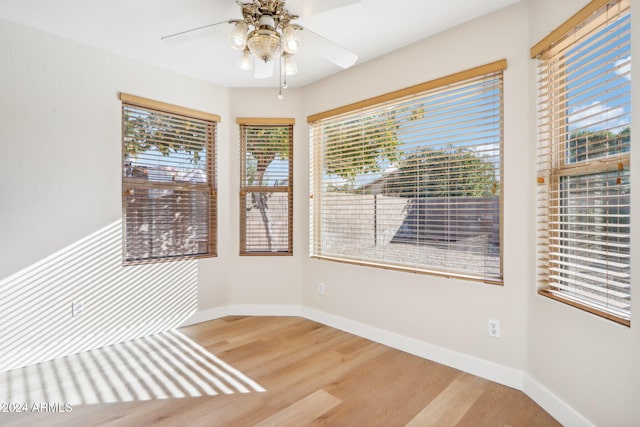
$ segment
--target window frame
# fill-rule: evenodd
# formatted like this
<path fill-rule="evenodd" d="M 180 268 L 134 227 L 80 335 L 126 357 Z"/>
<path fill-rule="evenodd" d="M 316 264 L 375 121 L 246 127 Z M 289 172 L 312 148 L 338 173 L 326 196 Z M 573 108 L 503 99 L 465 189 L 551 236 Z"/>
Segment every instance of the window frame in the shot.
<path fill-rule="evenodd" d="M 154 100 L 122 92 L 119 96 L 122 106 L 122 135 L 121 139 L 122 157 L 122 223 L 122 264 L 125 266 L 217 257 L 217 200 L 216 153 L 217 129 L 222 117 L 218 115 Z M 208 155 L 206 167 L 207 183 L 148 182 L 144 183 L 139 182 L 126 176 L 126 164 L 124 115 L 126 106 L 152 111 L 177 117 L 182 117 L 186 120 L 198 120 L 206 123 L 206 147 Z M 164 190 L 188 192 L 199 192 L 208 194 L 206 214 L 207 230 L 206 253 L 194 254 L 173 255 L 135 259 L 127 259 L 127 198 L 135 189 L 150 190 Z"/>
<path fill-rule="evenodd" d="M 418 268 L 390 262 L 383 262 L 330 256 L 314 253 L 314 244 L 322 227 L 319 213 L 318 200 L 322 194 L 319 184 L 321 180 L 321 159 L 320 144 L 313 143 L 313 133 L 311 137 L 311 154 L 312 158 L 310 184 L 310 257 L 323 260 L 384 269 L 481 282 L 496 285 L 503 285 L 503 202 L 504 192 L 502 187 L 499 196 L 499 226 L 499 277 L 482 277 L 478 275 L 455 271 L 440 270 L 431 266 L 422 266 Z M 507 66 L 507 59 L 497 61 L 415 85 L 378 96 L 308 116 L 307 120 L 313 132 L 314 125 L 323 120 L 392 102 L 407 97 L 415 96 L 434 90 L 444 90 L 450 85 L 485 76 L 500 73 L 500 92 L 499 96 L 500 122 L 499 173 L 501 178 L 500 187 L 504 185 L 503 165 L 504 133 L 504 104 L 503 73 Z"/>
<path fill-rule="evenodd" d="M 239 217 L 240 226 L 239 243 L 239 256 L 293 256 L 293 250 L 293 167 L 294 143 L 294 132 L 295 118 L 262 118 L 240 117 L 236 121 L 239 127 L 240 163 Z M 289 133 L 287 144 L 288 156 L 287 185 L 268 186 L 252 185 L 245 184 L 247 149 L 244 130 L 246 127 L 261 128 L 287 128 Z M 250 250 L 247 245 L 249 227 L 247 227 L 248 213 L 246 198 L 247 193 L 287 193 L 287 248 L 283 250 Z"/>
<path fill-rule="evenodd" d="M 538 195 L 537 210 L 538 233 L 536 241 L 538 254 L 537 289 L 538 294 L 626 326 L 630 326 L 631 319 L 614 314 L 615 309 L 599 308 L 592 300 L 571 298 L 568 292 L 554 286 L 549 280 L 551 264 L 561 262 L 561 258 L 553 254 L 550 248 L 551 240 L 563 241 L 560 232 L 569 233 L 575 232 L 551 227 L 554 222 L 561 223 L 567 215 L 568 205 L 562 205 L 570 196 L 560 195 L 561 191 L 571 195 L 571 190 L 563 189 L 562 181 L 567 178 L 584 178 L 588 180 L 597 173 L 605 176 L 598 181 L 604 184 L 616 171 L 619 177 L 622 170 L 630 173 L 631 154 L 630 150 L 614 156 L 587 158 L 568 163 L 567 150 L 567 133 L 565 129 L 568 125 L 562 123 L 569 120 L 571 107 L 565 95 L 557 97 L 554 103 L 547 98 L 555 93 L 550 89 L 542 90 L 538 82 L 538 97 L 537 152 L 538 164 L 537 191 Z M 542 63 L 580 43 L 582 35 L 586 35 L 604 25 L 609 26 L 608 7 L 618 7 L 625 13 L 630 13 L 630 2 L 626 0 L 593 0 L 530 49 L 530 57 Z M 556 87 L 566 88 L 563 74 L 558 72 Z M 557 67 L 564 66 L 565 58 L 560 58 Z M 564 248 L 571 247 L 566 243 L 556 243 Z M 602 130 L 609 132 L 614 128 L 607 128 Z M 610 214 L 602 213 L 600 217 L 606 217 Z M 578 260 L 573 263 L 585 266 Z M 631 239 L 631 227 L 627 237 Z M 548 119 L 556 115 L 561 118 Z M 633 191 L 629 183 L 629 192 Z M 588 72 L 583 68 L 581 72 Z M 545 133 L 551 135 L 543 137 Z M 547 117 L 544 121 L 541 116 Z M 602 289 L 608 290 L 608 286 Z"/>

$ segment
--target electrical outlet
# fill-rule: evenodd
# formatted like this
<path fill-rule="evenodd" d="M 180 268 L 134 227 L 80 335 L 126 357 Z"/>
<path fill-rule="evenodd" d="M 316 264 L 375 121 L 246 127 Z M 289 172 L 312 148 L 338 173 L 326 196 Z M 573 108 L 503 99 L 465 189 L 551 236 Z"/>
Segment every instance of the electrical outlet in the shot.
<path fill-rule="evenodd" d="M 322 282 L 321 281 L 318 285 L 318 293 L 322 295 L 326 294 L 325 293 L 325 284 Z"/>
<path fill-rule="evenodd" d="M 83 302 L 72 302 L 72 317 L 76 317 L 81 316 L 84 312 L 85 308 Z"/>
<path fill-rule="evenodd" d="M 500 322 L 497 320 L 488 319 L 488 335 L 492 337 L 499 338 L 500 336 Z"/>

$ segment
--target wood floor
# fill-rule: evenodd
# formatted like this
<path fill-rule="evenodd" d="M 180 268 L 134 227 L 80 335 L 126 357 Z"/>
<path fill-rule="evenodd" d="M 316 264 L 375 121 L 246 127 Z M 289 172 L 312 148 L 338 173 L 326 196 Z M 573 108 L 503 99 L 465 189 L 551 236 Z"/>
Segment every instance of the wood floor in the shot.
<path fill-rule="evenodd" d="M 71 413 L 55 407 L 44 413 L 8 413 L 0 411 L 0 425 L 23 426 L 246 426 L 471 426 L 560 426 L 552 417 L 521 392 L 305 319 L 294 317 L 229 317 L 181 329 L 178 334 L 161 336 L 158 344 L 148 341 L 140 342 L 139 348 L 126 344 L 121 348 L 95 350 L 64 362 L 66 379 L 60 368 L 40 366 L 0 377 L 0 402 L 20 398 L 16 387 L 32 396 L 53 396 L 53 385 L 45 378 L 47 369 L 55 372 L 56 389 L 67 399 L 83 403 L 73 403 Z M 79 373 L 80 364 L 86 372 Z M 75 390 L 73 397 L 67 387 Z"/>

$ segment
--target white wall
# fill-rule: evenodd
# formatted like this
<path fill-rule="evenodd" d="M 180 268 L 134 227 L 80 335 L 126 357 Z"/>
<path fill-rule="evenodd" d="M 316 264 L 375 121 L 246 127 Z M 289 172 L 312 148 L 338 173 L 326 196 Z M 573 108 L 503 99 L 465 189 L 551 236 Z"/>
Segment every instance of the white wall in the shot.
<path fill-rule="evenodd" d="M 506 57 L 509 63 L 505 75 L 504 218 L 504 287 L 500 287 L 310 260 L 306 264 L 304 305 L 451 350 L 524 371 L 525 382 L 522 388 L 568 425 L 637 426 L 640 414 L 637 398 L 640 394 L 640 336 L 636 327 L 628 328 L 537 295 L 535 279 L 535 61 L 529 59 L 529 48 L 586 4 L 586 0 L 559 2 L 552 0 L 531 0 L 491 14 L 305 88 L 303 100 L 305 114 L 312 114 Z M 486 322 L 489 317 L 502 321 L 503 336 L 499 341 L 486 337 Z M 639 230 L 634 230 L 633 265 L 640 265 Z M 316 291 L 318 281 L 326 283 L 326 295 L 321 296 Z M 635 91 L 633 105 L 640 105 L 639 91 Z M 638 108 L 634 108 L 634 123 L 640 120 Z M 636 15 L 633 28 L 640 28 L 640 18 Z M 632 163 L 637 163 L 640 153 L 635 150 Z M 633 70 L 634 80 L 640 79 L 638 68 Z M 640 312 L 636 303 L 633 318 Z M 634 53 L 637 57 L 639 46 L 634 45 Z"/>
<path fill-rule="evenodd" d="M 305 244 L 307 211 L 306 196 L 308 192 L 303 183 L 307 172 L 306 146 L 308 139 L 306 124 L 299 108 L 301 95 L 301 90 L 287 89 L 282 100 L 277 99 L 278 88 L 269 89 L 232 89 L 229 117 L 230 131 L 228 138 L 230 147 L 229 156 L 226 160 L 234 171 L 229 178 L 230 196 L 227 200 L 229 212 L 232 219 L 230 226 L 230 240 L 224 243 L 230 254 L 230 261 L 224 265 L 232 272 L 232 284 L 229 288 L 228 304 L 239 305 L 301 305 L 302 262 L 309 252 Z M 294 118 L 293 163 L 293 191 L 294 229 L 293 256 L 239 256 L 239 192 L 240 184 L 239 173 L 240 157 L 239 126 L 235 123 L 238 117 L 267 118 Z"/>
<path fill-rule="evenodd" d="M 316 113 L 505 58 L 509 61 L 504 76 L 505 111 L 504 176 L 504 270 L 505 286 L 499 286 L 313 260 L 306 261 L 306 279 L 304 285 L 304 305 L 455 351 L 517 369 L 524 369 L 526 365 L 526 307 L 533 271 L 528 260 L 534 255 L 530 237 L 522 234 L 522 224 L 533 221 L 532 201 L 523 188 L 534 177 L 533 164 L 523 152 L 531 152 L 526 136 L 531 130 L 527 85 L 529 80 L 528 39 L 528 20 L 526 4 L 518 4 L 435 36 L 305 88 L 303 101 L 305 114 Z M 498 339 L 487 337 L 487 319 L 501 320 L 502 338 Z M 319 295 L 316 291 L 318 281 L 326 284 L 326 295 Z"/>
<path fill-rule="evenodd" d="M 226 257 L 186 263 L 167 263 L 141 267 L 121 267 L 121 124 L 120 91 L 218 114 L 228 119 L 229 90 L 181 76 L 103 51 L 72 42 L 5 21 L 0 21 L 0 221 L 0 333 L 0 371 L 24 362 L 42 360 L 177 326 L 199 306 L 209 307 L 226 304 L 227 274 L 220 266 Z M 220 243 L 228 241 L 229 212 L 223 206 L 220 210 Z M 221 124 L 219 151 L 221 158 L 228 158 L 228 121 Z M 85 313 L 82 317 L 71 318 L 72 301 L 85 302 Z M 224 180 L 230 175 L 228 162 L 219 162 L 219 176 Z M 221 198 L 229 197 L 228 188 L 221 187 Z"/>
<path fill-rule="evenodd" d="M 196 287 L 200 312 L 225 313 L 231 305 L 247 312 L 270 306 L 274 314 L 301 305 L 315 313 L 322 313 L 445 349 L 445 354 L 460 354 L 522 373 L 529 379 L 522 387 L 558 416 L 568 413 L 569 425 L 584 415 L 584 425 L 633 426 L 640 418 L 640 408 L 635 402 L 640 393 L 640 335 L 637 327 L 626 328 L 535 294 L 535 63 L 528 57 L 528 48 L 585 4 L 587 0 L 529 0 L 483 17 L 307 87 L 288 91 L 283 101 L 276 100 L 276 89 L 222 89 L 0 20 L 0 210 L 0 324 L 20 326 L 26 337 L 9 336 L 18 351 L 33 345 L 30 340 L 56 328 L 86 335 L 100 334 L 107 319 L 133 298 L 141 303 L 130 310 L 154 315 L 125 317 L 124 325 L 139 334 L 172 325 L 173 319 L 193 310 L 193 286 L 187 284 L 183 304 L 167 318 L 166 281 L 142 281 L 147 272 L 125 275 L 114 288 L 107 280 L 94 281 L 90 275 L 69 287 L 62 278 L 48 280 L 56 266 L 82 252 L 84 241 L 47 261 L 46 257 L 88 236 L 95 258 L 74 262 L 77 270 L 99 268 L 101 255 L 119 245 L 120 193 L 120 105 L 116 95 L 121 91 L 219 114 L 223 120 L 218 134 L 219 258 L 198 261 Z M 504 287 L 308 259 L 308 129 L 305 116 L 504 58 L 509 62 L 505 72 L 504 221 Z M 239 159 L 237 117 L 294 117 L 294 255 L 290 257 L 238 257 Z M 84 323 L 73 323 L 68 310 L 74 293 L 100 296 L 87 311 Z M 27 295 L 15 292 L 31 279 L 12 274 L 31 271 L 43 258 L 47 273 Z M 488 318 L 502 321 L 502 339 L 487 337 Z M 640 229 L 634 229 L 633 265 L 640 265 Z M 175 277 L 171 271 L 152 270 L 151 277 Z M 326 295 L 317 294 L 317 283 L 326 283 Z M 155 300 L 140 299 L 140 293 L 161 295 Z M 61 299 L 58 310 L 46 311 L 56 298 Z M 632 164 L 640 163 L 640 150 L 634 150 Z M 640 91 L 635 91 L 633 105 L 640 106 Z M 640 316 L 640 305 L 635 305 L 632 318 Z M 634 122 L 638 122 L 640 108 L 634 108 Z M 115 264 L 108 268 L 117 273 L 122 268 Z M 103 289 L 116 291 L 105 298 Z M 153 328 L 139 328 L 150 321 Z M 633 26 L 640 28 L 637 15 Z"/>
<path fill-rule="evenodd" d="M 529 329 L 528 339 L 529 359 L 527 370 L 532 379 L 542 384 L 597 426 L 640 426 L 640 408 L 638 401 L 640 394 L 640 330 L 637 325 L 640 314 L 640 303 L 635 297 L 639 294 L 633 290 L 632 328 L 629 328 L 534 294 L 533 275 L 528 281 L 530 306 L 528 319 Z M 531 2 L 531 46 L 588 3 L 583 0 L 536 0 Z M 632 286 L 640 285 L 636 266 L 640 265 L 640 229 L 632 219 L 634 226 L 632 240 L 632 274 L 637 277 Z M 634 166 L 640 164 L 640 151 L 635 145 L 632 151 L 632 180 L 635 186 L 640 182 L 640 169 Z M 640 102 L 639 91 L 634 89 L 632 104 L 632 123 L 640 123 Z M 535 61 L 531 61 L 530 99 L 535 101 Z M 632 17 L 633 41 L 638 42 L 637 34 L 640 27 L 640 13 Z M 634 188 L 632 195 L 632 210 L 634 218 L 638 218 L 638 189 Z M 631 81 L 640 82 L 640 69 L 634 61 Z M 632 129 L 632 140 L 639 141 L 640 129 L 635 124 Z M 640 43 L 634 43 L 632 55 L 640 59 Z M 535 135 L 530 133 L 530 145 L 534 145 Z M 535 223 L 529 223 L 532 234 Z M 535 121 L 535 116 L 532 112 L 530 121 Z M 532 199 L 536 196 L 529 192 Z"/>

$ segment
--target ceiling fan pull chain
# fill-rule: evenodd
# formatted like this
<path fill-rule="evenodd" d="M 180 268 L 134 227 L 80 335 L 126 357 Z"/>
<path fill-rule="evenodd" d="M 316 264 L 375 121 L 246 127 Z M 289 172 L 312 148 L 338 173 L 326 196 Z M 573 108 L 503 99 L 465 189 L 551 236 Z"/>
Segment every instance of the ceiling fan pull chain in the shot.
<path fill-rule="evenodd" d="M 280 56 L 279 72 L 280 82 L 278 98 L 280 100 L 284 99 L 283 98 L 283 79 L 284 65 L 283 67 L 284 57 Z M 286 79 L 286 75 L 285 73 L 285 77 Z"/>

